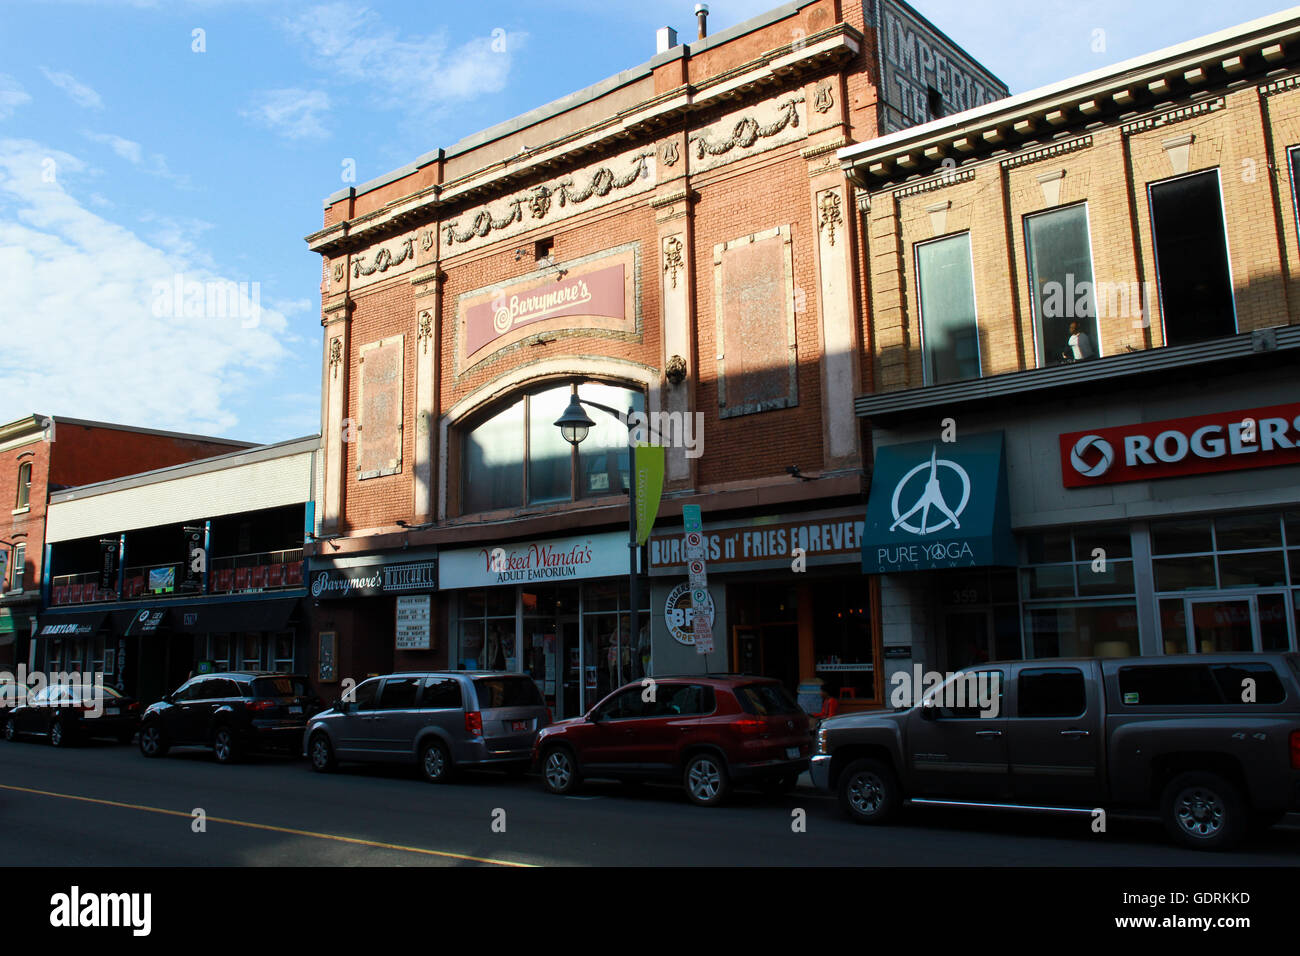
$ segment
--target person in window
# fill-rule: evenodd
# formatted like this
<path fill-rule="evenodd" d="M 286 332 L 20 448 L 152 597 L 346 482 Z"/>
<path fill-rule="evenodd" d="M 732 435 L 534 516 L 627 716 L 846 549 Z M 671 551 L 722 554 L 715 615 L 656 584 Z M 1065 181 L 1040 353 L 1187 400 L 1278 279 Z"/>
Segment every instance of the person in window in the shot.
<path fill-rule="evenodd" d="M 1062 357 L 1065 362 L 1073 362 L 1092 358 L 1095 354 L 1089 336 L 1081 330 L 1078 322 L 1071 322 L 1069 326 L 1069 335 L 1067 341 L 1067 348 L 1063 350 Z"/>

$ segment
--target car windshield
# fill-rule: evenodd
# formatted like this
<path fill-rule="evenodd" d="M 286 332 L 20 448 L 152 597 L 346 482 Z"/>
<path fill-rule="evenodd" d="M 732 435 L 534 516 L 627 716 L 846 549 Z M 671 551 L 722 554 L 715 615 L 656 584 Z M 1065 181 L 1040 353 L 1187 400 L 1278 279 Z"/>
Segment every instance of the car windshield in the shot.
<path fill-rule="evenodd" d="M 287 677 L 267 677 L 255 679 L 252 688 L 254 697 L 302 697 L 307 695 L 304 683 L 301 678 Z"/>
<path fill-rule="evenodd" d="M 775 683 L 763 683 L 740 686 L 736 690 L 736 695 L 743 709 L 752 715 L 765 716 L 800 714 L 804 713 L 782 685 Z"/>
<path fill-rule="evenodd" d="M 485 710 L 507 707 L 536 706 L 543 706 L 541 695 L 533 681 L 525 677 L 492 677 L 473 680 L 480 707 Z"/>
<path fill-rule="evenodd" d="M 123 696 L 113 688 L 106 685 L 101 686 L 89 685 L 81 685 L 70 688 L 75 700 L 95 700 L 97 695 L 105 699 L 119 699 Z"/>

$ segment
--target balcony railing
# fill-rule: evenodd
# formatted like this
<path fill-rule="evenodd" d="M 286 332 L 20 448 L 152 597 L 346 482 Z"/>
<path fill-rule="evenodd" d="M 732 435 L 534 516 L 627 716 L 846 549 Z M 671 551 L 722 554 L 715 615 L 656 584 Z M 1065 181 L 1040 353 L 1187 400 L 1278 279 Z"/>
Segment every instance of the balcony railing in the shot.
<path fill-rule="evenodd" d="M 301 548 L 227 556 L 212 559 L 209 565 L 208 594 L 251 593 L 299 588 L 303 583 L 303 552 Z M 119 600 L 144 600 L 153 597 L 177 597 L 206 593 L 202 591 L 186 592 L 180 587 L 184 577 L 184 564 L 175 563 L 128 567 L 123 571 L 123 592 Z M 118 601 L 117 591 L 99 588 L 99 572 L 54 576 L 51 588 L 51 605 L 56 606 L 81 605 Z"/>

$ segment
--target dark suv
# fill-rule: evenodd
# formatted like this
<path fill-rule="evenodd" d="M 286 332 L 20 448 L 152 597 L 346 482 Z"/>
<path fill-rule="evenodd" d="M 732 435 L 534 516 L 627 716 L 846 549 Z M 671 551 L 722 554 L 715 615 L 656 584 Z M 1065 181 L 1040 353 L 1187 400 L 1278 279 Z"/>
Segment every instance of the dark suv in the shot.
<path fill-rule="evenodd" d="M 141 718 L 139 737 L 140 752 L 147 757 L 162 757 L 172 745 L 211 745 L 218 762 L 232 763 L 251 750 L 282 749 L 297 754 L 307 720 L 319 709 L 319 702 L 309 691 L 304 676 L 259 671 L 238 671 L 197 676 L 146 709 Z"/>
<path fill-rule="evenodd" d="M 534 748 L 534 763 L 551 793 L 571 794 L 586 776 L 630 780 L 660 779 L 681 781 L 691 801 L 704 807 L 722 804 L 733 784 L 754 782 L 775 793 L 790 789 L 807 766 L 811 748 L 810 719 L 781 684 L 774 680 L 740 674 L 650 678 L 627 685 L 600 701 L 586 716 L 562 721 L 540 731 Z"/>

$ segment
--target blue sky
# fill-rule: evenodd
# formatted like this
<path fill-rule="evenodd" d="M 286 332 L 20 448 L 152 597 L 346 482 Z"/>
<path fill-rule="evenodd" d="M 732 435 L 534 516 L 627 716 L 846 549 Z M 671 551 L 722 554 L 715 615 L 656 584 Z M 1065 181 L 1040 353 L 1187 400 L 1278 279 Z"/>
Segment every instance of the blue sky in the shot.
<path fill-rule="evenodd" d="M 0 423 L 38 412 L 271 442 L 316 432 L 319 421 L 319 261 L 301 238 L 320 227 L 323 197 L 343 187 L 349 162 L 359 184 L 433 150 L 650 58 L 658 26 L 673 24 L 685 40 L 694 35 L 693 0 L 595 0 L 327 3 L 250 0 L 0 0 Z M 914 5 L 1018 93 L 1274 12 L 1271 3 L 1105 2 L 918 0 Z M 718 31 L 777 5 L 771 0 L 715 0 L 709 27 Z M 210 298 L 230 282 L 243 299 Z"/>

